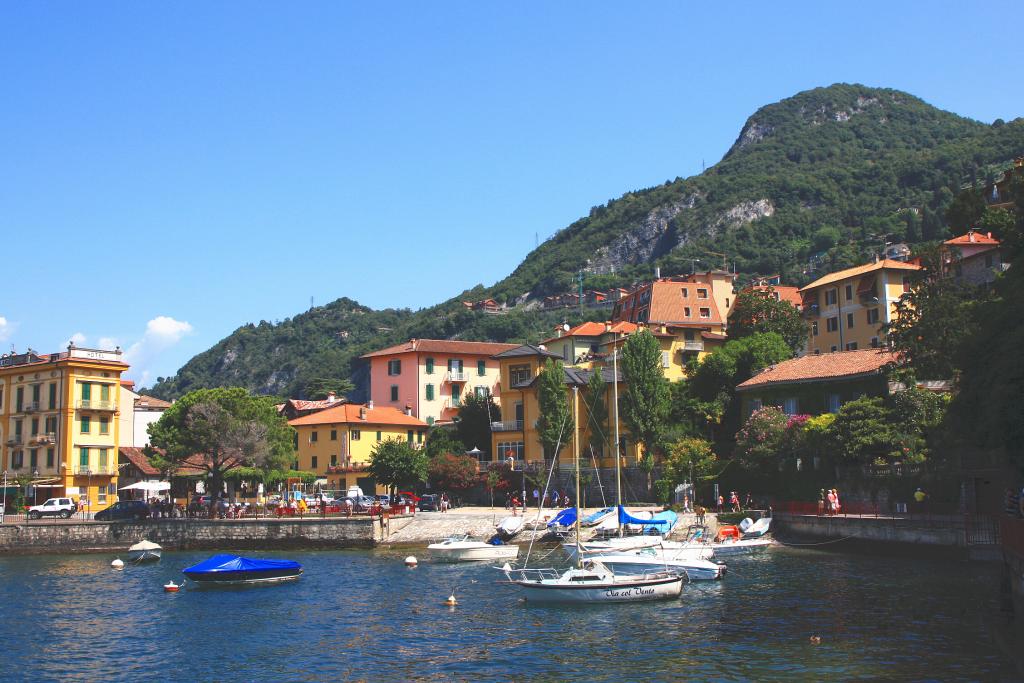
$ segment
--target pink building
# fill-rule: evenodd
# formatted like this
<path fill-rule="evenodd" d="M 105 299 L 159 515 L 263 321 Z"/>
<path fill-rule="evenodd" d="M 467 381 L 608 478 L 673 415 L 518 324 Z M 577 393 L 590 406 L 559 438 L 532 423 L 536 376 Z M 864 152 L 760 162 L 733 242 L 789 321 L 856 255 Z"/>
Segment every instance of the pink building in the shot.
<path fill-rule="evenodd" d="M 443 340 L 413 340 L 361 356 L 370 365 L 370 398 L 376 405 L 393 407 L 400 410 L 411 409 L 412 415 L 430 424 L 439 421 L 449 421 L 456 415 L 464 397 L 471 393 L 499 397 L 499 366 L 492 356 L 518 346 L 513 344 Z"/>

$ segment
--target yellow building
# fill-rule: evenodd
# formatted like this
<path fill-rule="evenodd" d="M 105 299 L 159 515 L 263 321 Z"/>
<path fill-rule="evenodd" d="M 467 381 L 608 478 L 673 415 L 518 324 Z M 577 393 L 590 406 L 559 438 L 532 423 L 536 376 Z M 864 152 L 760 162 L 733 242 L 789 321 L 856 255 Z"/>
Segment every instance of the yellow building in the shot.
<path fill-rule="evenodd" d="M 288 422 L 296 431 L 296 455 L 299 470 L 314 472 L 319 476 L 328 479 L 328 488 L 344 491 L 351 486 L 359 485 L 366 494 L 387 493 L 386 487 L 376 485 L 366 471 L 373 450 L 381 441 L 398 439 L 404 440 L 418 448 L 422 446 L 428 427 L 427 423 L 392 407 L 375 407 L 372 401 L 365 405 L 345 403 L 293 419 Z"/>
<path fill-rule="evenodd" d="M 538 346 L 526 345 L 495 355 L 495 359 L 499 361 L 503 401 L 501 405 L 501 420 L 492 423 L 491 461 L 502 461 L 512 458 L 518 468 L 522 462 L 534 464 L 543 462 L 544 456 L 536 425 L 540 414 L 536 379 L 548 359 L 562 360 L 559 355 Z M 583 369 L 567 367 L 565 371 L 565 387 L 571 404 L 573 387 L 579 388 L 578 437 L 580 441 L 581 456 L 590 461 L 590 434 L 588 428 L 589 420 L 585 402 L 587 385 L 594 372 L 602 372 L 606 383 L 607 433 L 593 454 L 600 467 L 614 467 L 613 377 L 611 367 Z M 620 454 L 623 466 L 636 465 L 640 455 L 639 448 L 620 421 Z M 560 462 L 571 463 L 573 455 L 573 432 L 565 434 L 564 445 L 557 456 Z M 619 392 L 624 389 L 620 383 Z"/>
<path fill-rule="evenodd" d="M 810 323 L 807 352 L 812 354 L 880 347 L 885 342 L 881 327 L 895 319 L 897 302 L 910 288 L 912 275 L 921 269 L 920 265 L 885 259 L 826 275 L 802 288 L 803 313 Z"/>
<path fill-rule="evenodd" d="M 103 509 L 117 500 L 120 393 L 121 374 L 129 368 L 121 359 L 121 350 L 91 350 L 68 345 L 68 351 L 46 355 L 29 352 L 0 357 L 0 439 L 3 467 L 9 479 L 28 475 L 36 485 L 39 503 L 48 497 L 67 496 L 88 505 L 89 512 Z"/>

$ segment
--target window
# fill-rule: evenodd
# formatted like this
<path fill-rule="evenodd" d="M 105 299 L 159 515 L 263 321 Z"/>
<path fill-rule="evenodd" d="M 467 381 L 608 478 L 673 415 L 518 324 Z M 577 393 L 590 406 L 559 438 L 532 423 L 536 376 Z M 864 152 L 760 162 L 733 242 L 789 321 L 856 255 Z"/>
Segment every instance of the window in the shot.
<path fill-rule="evenodd" d="M 429 401 L 434 400 L 435 396 L 435 389 L 433 384 L 426 384 L 425 387 L 425 399 Z"/>
<path fill-rule="evenodd" d="M 407 443 L 412 444 L 414 441 L 414 431 L 412 430 L 408 430 L 407 433 Z"/>
<path fill-rule="evenodd" d="M 730 300 L 731 299 L 727 298 L 725 300 L 725 307 L 728 309 L 730 305 Z M 778 300 L 779 296 L 776 292 L 776 300 Z"/>
<path fill-rule="evenodd" d="M 851 301 L 853 298 L 853 289 L 852 285 L 848 284 L 845 287 L 845 297 L 847 301 Z"/>
<path fill-rule="evenodd" d="M 23 454 L 21 450 L 15 451 L 12 457 L 13 461 L 12 466 L 13 469 L 20 469 L 23 465 Z"/>
<path fill-rule="evenodd" d="M 670 353 L 667 351 L 661 351 L 661 364 L 662 368 L 669 368 L 670 364 Z"/>
<path fill-rule="evenodd" d="M 826 323 L 826 327 L 828 332 L 834 332 L 838 330 L 838 316 L 827 318 Z"/>
<path fill-rule="evenodd" d="M 18 419 L 20 420 L 15 420 L 15 434 L 19 437 L 22 433 L 22 420 Z"/>
<path fill-rule="evenodd" d="M 351 435 L 351 440 L 355 441 L 357 440 L 361 440 L 361 431 L 357 429 L 352 429 L 350 433 Z"/>
<path fill-rule="evenodd" d="M 91 384 L 87 382 L 83 382 L 81 386 L 81 398 L 83 401 L 87 401 L 91 399 Z"/>
<path fill-rule="evenodd" d="M 105 401 L 109 401 L 110 397 L 110 386 L 106 384 L 102 384 L 100 387 L 100 400 Z"/>
<path fill-rule="evenodd" d="M 81 448 L 79 456 L 79 464 L 80 468 L 85 469 L 89 467 L 90 462 L 89 457 L 89 448 Z"/>
<path fill-rule="evenodd" d="M 382 431 L 378 430 L 377 432 L 376 430 L 376 441 L 378 442 L 382 441 Z"/>
<path fill-rule="evenodd" d="M 825 306 L 837 304 L 838 290 L 830 289 L 825 291 Z"/>
<path fill-rule="evenodd" d="M 418 430 L 417 433 L 417 443 L 418 443 L 422 444 L 424 439 L 424 434 L 423 430 Z"/>
<path fill-rule="evenodd" d="M 316 470 L 318 466 L 318 457 L 317 455 L 313 455 L 312 457 L 311 455 L 311 468 L 312 470 Z"/>
<path fill-rule="evenodd" d="M 49 409 L 56 409 L 56 391 L 57 387 L 56 383 L 50 383 L 48 389 L 49 394 L 48 397 L 49 405 Z"/>
<path fill-rule="evenodd" d="M 332 467 L 337 465 L 337 454 L 331 454 L 330 457 L 330 466 L 333 466 Z"/>
<path fill-rule="evenodd" d="M 497 453 L 499 458 L 503 460 L 510 458 L 517 460 L 523 460 L 524 456 L 525 448 L 524 442 L 519 441 L 517 442 L 498 442 L 497 447 Z"/>
<path fill-rule="evenodd" d="M 832 345 L 830 348 L 830 352 L 835 352 L 839 349 L 838 348 L 836 345 Z"/>
<path fill-rule="evenodd" d="M 689 307 L 684 307 L 684 313 L 685 317 L 691 317 L 691 308 Z"/>
<path fill-rule="evenodd" d="M 872 337 L 871 340 L 871 348 L 878 348 L 879 346 L 879 338 L 877 337 Z"/>
<path fill-rule="evenodd" d="M 683 298 L 688 298 L 688 288 L 684 287 L 681 289 Z"/>
<path fill-rule="evenodd" d="M 30 422 L 30 435 L 34 436 L 38 435 L 39 431 L 39 418 L 32 418 Z"/>
<path fill-rule="evenodd" d="M 310 443 L 314 443 L 318 442 L 318 432 L 314 430 L 315 431 L 311 431 L 310 438 Z"/>
<path fill-rule="evenodd" d="M 88 416 L 82 416 L 80 420 L 80 431 L 82 434 L 86 434 L 90 433 L 91 425 L 91 418 Z"/>
<path fill-rule="evenodd" d="M 109 434 L 109 418 L 105 417 L 99 417 L 99 434 Z"/>
<path fill-rule="evenodd" d="M 15 406 L 16 412 L 21 412 L 23 407 L 24 399 L 24 391 L 23 387 L 18 387 L 16 390 L 16 401 Z"/>
<path fill-rule="evenodd" d="M 567 343 L 562 346 L 562 355 L 563 359 L 567 364 L 571 360 L 570 351 L 570 344 Z"/>
<path fill-rule="evenodd" d="M 45 425 L 44 429 L 47 434 L 56 434 L 57 419 L 56 415 L 45 418 Z"/>
<path fill-rule="evenodd" d="M 902 286 L 904 294 L 911 290 L 911 281 L 909 277 L 903 277 L 902 282 Z"/>
<path fill-rule="evenodd" d="M 32 392 L 32 401 L 37 404 L 38 404 L 40 400 L 40 395 L 41 387 L 38 383 L 31 386 Z"/>
<path fill-rule="evenodd" d="M 852 313 L 848 313 L 847 316 L 847 329 L 853 328 L 854 326 L 854 314 Z"/>
<path fill-rule="evenodd" d="M 435 361 L 433 357 L 427 357 L 425 363 L 425 374 L 433 374 L 434 372 Z"/>
<path fill-rule="evenodd" d="M 785 398 L 783 401 L 783 412 L 787 415 L 794 415 L 798 414 L 798 399 L 790 397 L 792 398 Z"/>
<path fill-rule="evenodd" d="M 38 467 L 38 449 L 29 449 L 29 467 L 34 468 Z"/>
<path fill-rule="evenodd" d="M 693 330 L 688 329 L 684 331 L 684 341 L 694 341 L 695 337 Z"/>
<path fill-rule="evenodd" d="M 510 367 L 510 382 L 513 387 L 522 384 L 528 383 L 531 379 L 530 374 L 530 365 L 519 365 Z"/>
<path fill-rule="evenodd" d="M 477 360 L 477 372 L 478 376 L 484 376 L 486 373 L 486 361 L 482 360 Z"/>
<path fill-rule="evenodd" d="M 337 430 L 335 429 L 331 429 L 330 432 L 330 440 L 332 441 L 336 441 L 337 439 Z"/>
<path fill-rule="evenodd" d="M 101 506 L 107 503 L 107 486 L 99 486 L 97 492 L 97 504 Z"/>
<path fill-rule="evenodd" d="M 486 399 L 489 394 L 489 388 L 485 386 L 474 386 L 474 392 L 477 397 Z"/>
<path fill-rule="evenodd" d="M 704 307 L 700 308 L 700 317 L 703 318 L 710 318 L 710 308 L 709 308 Z"/>
<path fill-rule="evenodd" d="M 396 402 L 400 399 L 398 397 L 399 395 L 399 387 L 396 385 L 391 385 L 390 390 L 390 402 Z"/>
<path fill-rule="evenodd" d="M 388 360 L 388 375 L 392 376 L 401 375 L 401 362 L 400 358 L 395 360 Z"/>
<path fill-rule="evenodd" d="M 818 326 L 818 322 L 816 321 L 812 321 L 811 325 L 812 335 L 814 336 L 818 336 L 819 332 Z"/>
<path fill-rule="evenodd" d="M 452 407 L 460 405 L 461 387 L 458 385 L 453 384 L 451 388 L 451 403 Z"/>
<path fill-rule="evenodd" d="M 109 449 L 103 448 L 99 450 L 99 468 L 101 472 L 106 471 L 108 464 Z"/>
<path fill-rule="evenodd" d="M 751 413 L 761 409 L 763 407 L 763 403 L 762 399 L 758 398 L 751 399 Z"/>
<path fill-rule="evenodd" d="M 856 342 L 850 342 L 846 344 L 846 350 L 849 351 L 857 350 L 858 348 L 858 343 Z"/>
<path fill-rule="evenodd" d="M 841 406 L 841 400 L 839 394 L 827 394 L 826 401 L 827 411 L 831 413 L 837 413 Z"/>
<path fill-rule="evenodd" d="M 46 467 L 51 468 L 55 466 L 55 448 L 48 448 L 46 458 Z"/>
<path fill-rule="evenodd" d="M 867 324 L 870 325 L 877 324 L 879 319 L 879 311 L 877 308 L 867 309 L 866 314 Z"/>
<path fill-rule="evenodd" d="M 697 298 L 704 299 L 708 298 L 708 290 L 705 288 L 697 288 Z"/>

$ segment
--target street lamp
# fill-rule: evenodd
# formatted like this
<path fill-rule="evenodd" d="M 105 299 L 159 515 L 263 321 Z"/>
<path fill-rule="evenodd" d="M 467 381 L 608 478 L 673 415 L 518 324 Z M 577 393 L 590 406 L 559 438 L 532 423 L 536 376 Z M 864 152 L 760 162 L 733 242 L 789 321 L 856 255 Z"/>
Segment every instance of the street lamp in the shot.
<path fill-rule="evenodd" d="M 3 524 L 5 520 L 6 506 L 6 500 L 8 477 L 8 472 L 5 468 L 2 473 L 3 479 L 3 503 L 0 507 L 0 524 Z"/>
<path fill-rule="evenodd" d="M 38 469 L 33 469 L 32 475 L 33 479 L 32 483 L 33 495 L 33 504 L 38 505 L 38 483 L 39 473 Z"/>

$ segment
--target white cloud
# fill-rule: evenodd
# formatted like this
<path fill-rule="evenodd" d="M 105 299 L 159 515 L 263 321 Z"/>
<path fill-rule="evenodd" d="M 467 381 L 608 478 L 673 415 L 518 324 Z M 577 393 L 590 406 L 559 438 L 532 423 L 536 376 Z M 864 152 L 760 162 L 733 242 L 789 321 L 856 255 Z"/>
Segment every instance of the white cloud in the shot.
<path fill-rule="evenodd" d="M 112 337 L 100 337 L 98 341 L 97 345 L 99 349 L 107 350 L 111 350 L 120 345 L 117 339 Z"/>
<path fill-rule="evenodd" d="M 0 341 L 5 341 L 13 334 L 14 328 L 14 324 L 9 322 L 4 316 L 0 316 Z"/>
<path fill-rule="evenodd" d="M 87 340 L 86 335 L 81 332 L 75 332 L 70 338 L 70 342 L 77 346 L 84 346 Z"/>
<path fill-rule="evenodd" d="M 152 379 L 151 368 L 159 359 L 161 353 L 176 345 L 184 337 L 193 331 L 193 326 L 188 322 L 180 321 L 168 316 L 158 316 L 147 322 L 145 333 L 141 339 L 130 345 L 124 352 L 124 360 L 132 366 L 130 372 L 142 387 L 148 385 Z"/>

